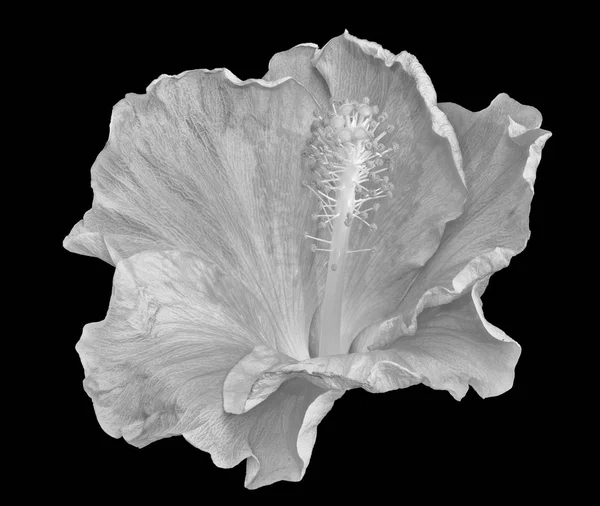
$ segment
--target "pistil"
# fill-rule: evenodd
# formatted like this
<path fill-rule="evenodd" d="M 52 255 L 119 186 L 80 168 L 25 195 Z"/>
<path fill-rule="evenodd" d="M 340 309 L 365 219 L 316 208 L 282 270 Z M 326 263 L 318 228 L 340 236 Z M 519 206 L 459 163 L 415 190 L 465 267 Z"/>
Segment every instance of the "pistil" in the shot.
<path fill-rule="evenodd" d="M 369 105 L 368 98 L 359 103 L 347 101 L 343 104 L 333 101 L 325 119 L 317 110 L 314 115 L 318 118 L 311 127 L 312 136 L 303 155 L 308 160 L 316 179 L 303 183 L 318 199 L 320 211 L 313 214 L 313 219 L 318 221 L 318 230 L 328 229 L 331 235 L 330 239 L 304 235 L 308 238 L 320 243 L 311 245 L 312 252 L 328 252 L 329 256 L 324 296 L 320 307 L 319 356 L 325 356 L 346 353 L 348 345 L 342 341 L 341 328 L 342 310 L 348 253 L 367 253 L 375 248 L 348 251 L 350 231 L 355 221 L 376 231 L 376 225 L 366 221 L 369 212 L 375 212 L 380 206 L 377 201 L 368 210 L 361 207 L 367 202 L 392 195 L 393 186 L 386 177 L 382 178 L 379 173 L 390 168 L 381 166 L 390 160 L 387 154 L 400 148 L 395 142 L 389 150 L 379 141 L 394 128 L 390 125 L 384 131 L 375 132 L 387 117 L 384 113 L 374 120 L 372 115 L 378 112 L 377 107 Z M 366 185 L 373 182 L 381 183 L 379 187 L 369 189 Z"/>

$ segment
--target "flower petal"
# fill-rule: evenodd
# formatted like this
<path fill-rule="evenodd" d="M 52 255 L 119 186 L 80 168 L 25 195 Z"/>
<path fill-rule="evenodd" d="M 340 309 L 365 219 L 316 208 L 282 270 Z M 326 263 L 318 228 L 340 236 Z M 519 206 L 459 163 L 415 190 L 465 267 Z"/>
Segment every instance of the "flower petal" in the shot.
<path fill-rule="evenodd" d="M 361 40 L 346 34 L 333 39 L 314 56 L 313 63 L 323 75 L 335 99 L 361 100 L 366 96 L 390 116 L 383 124 L 396 127 L 380 141 L 390 148 L 397 141 L 399 150 L 391 155 L 391 171 L 385 173 L 394 186 L 393 197 L 379 200 L 381 207 L 369 221 L 377 225 L 376 233 L 357 221 L 350 235 L 350 250 L 377 249 L 372 255 L 363 253 L 349 256 L 342 320 L 342 338 L 348 346 L 363 329 L 389 316 L 408 289 L 417 272 L 437 249 L 446 223 L 460 215 L 467 192 L 462 179 L 460 150 L 452 129 L 444 114 L 437 108 L 435 92 L 428 77 L 416 59 L 405 52 L 396 57 L 376 44 Z M 318 328 L 316 316 L 311 329 Z"/>
<path fill-rule="evenodd" d="M 175 77 L 163 76 L 150 85 L 146 95 L 129 95 L 113 109 L 109 142 L 92 167 L 93 206 L 65 241 L 65 247 L 71 251 L 100 257 L 112 264 L 143 250 L 168 250 L 191 251 L 205 261 L 216 264 L 239 279 L 263 300 L 273 320 L 280 322 L 282 334 L 295 341 L 297 359 L 308 356 L 306 337 L 317 299 L 315 277 L 310 274 L 313 258 L 303 234 L 315 226 L 310 217 L 316 204 L 300 186 L 307 175 L 299 156 L 308 134 L 315 102 L 304 88 L 290 78 L 272 82 L 257 80 L 239 81 L 226 69 L 211 71 L 190 71 Z"/>
<path fill-rule="evenodd" d="M 454 104 L 440 104 L 456 129 L 463 157 L 464 169 L 469 196 L 462 215 L 447 225 L 438 249 L 423 268 L 414 277 L 410 288 L 397 310 L 394 318 L 365 330 L 353 344 L 353 351 L 383 346 L 399 336 L 414 333 L 417 327 L 417 317 L 424 308 L 445 303 L 459 296 L 477 281 L 506 266 L 512 257 L 524 249 L 529 236 L 528 218 L 533 192 L 533 184 L 544 144 L 551 134 L 539 128 L 541 121 L 541 113 L 532 107 L 524 106 L 502 94 L 497 97 L 486 110 L 474 113 Z"/>
<path fill-rule="evenodd" d="M 273 391 L 292 379 L 304 378 L 318 386 L 342 392 L 353 387 L 379 393 L 406 387 L 422 382 L 435 389 L 448 390 L 458 401 L 464 397 L 470 384 L 482 398 L 499 395 L 511 388 L 514 377 L 514 369 L 521 352 L 520 346 L 500 330 L 485 320 L 480 296 L 487 285 L 487 278 L 474 284 L 470 291 L 446 305 L 427 309 L 420 314 L 417 334 L 399 338 L 386 348 L 370 352 L 315 358 L 291 364 L 277 353 L 268 353 L 260 345 L 234 367 L 225 381 L 225 387 L 231 381 L 238 382 L 237 392 L 224 390 L 224 399 L 236 400 L 235 412 L 243 413 L 254 408 Z M 240 379 L 247 370 L 244 398 L 238 398 Z M 260 360 L 264 369 L 258 374 Z M 248 362 L 253 362 L 253 367 L 248 369 Z"/>
<path fill-rule="evenodd" d="M 386 348 L 408 363 L 410 370 L 417 372 L 424 382 L 433 388 L 447 390 L 458 400 L 464 397 L 470 384 L 482 398 L 503 394 L 512 387 L 515 367 L 521 352 L 520 346 L 503 332 L 485 320 L 480 297 L 487 285 L 489 277 L 475 283 L 469 290 L 449 304 L 426 309 L 419 315 L 417 332 L 411 336 L 404 336 L 396 340 Z"/>
<path fill-rule="evenodd" d="M 263 79 L 269 81 L 274 81 L 289 76 L 293 78 L 309 91 L 321 108 L 327 108 L 329 100 L 331 96 L 325 80 L 319 71 L 312 65 L 311 61 L 318 47 L 314 44 L 307 43 L 298 45 L 286 51 L 275 54 L 271 59 L 269 63 L 269 70 Z"/>
<path fill-rule="evenodd" d="M 246 486 L 254 488 L 280 480 L 300 480 L 306 469 L 316 434 L 316 426 L 340 393 L 329 393 L 310 382 L 300 378 L 283 386 L 253 411 L 240 415 L 226 414 L 223 409 L 222 386 L 228 371 L 255 346 L 273 345 L 275 330 L 259 305 L 242 285 L 216 267 L 206 265 L 193 255 L 179 252 L 142 252 L 117 264 L 112 300 L 106 319 L 102 322 L 87 325 L 77 346 L 86 374 L 84 386 L 93 401 L 98 419 L 103 429 L 114 438 L 123 437 L 131 444 L 141 447 L 161 438 L 182 434 L 195 446 L 211 453 L 214 462 L 221 467 L 231 467 L 248 457 Z"/>

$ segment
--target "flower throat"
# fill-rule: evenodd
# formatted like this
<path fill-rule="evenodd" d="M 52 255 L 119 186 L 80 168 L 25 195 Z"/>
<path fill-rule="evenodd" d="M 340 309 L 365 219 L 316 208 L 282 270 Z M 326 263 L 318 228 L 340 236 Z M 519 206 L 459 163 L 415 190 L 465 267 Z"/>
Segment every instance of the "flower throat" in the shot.
<path fill-rule="evenodd" d="M 305 233 L 305 237 L 316 242 L 311 245 L 312 252 L 325 252 L 329 254 L 325 292 L 320 308 L 320 321 L 318 355 L 323 356 L 347 353 L 347 345 L 341 342 L 341 316 L 347 255 L 351 253 L 373 253 L 375 249 L 348 250 L 351 226 L 368 226 L 372 232 L 377 229 L 376 223 L 368 223 L 369 214 L 380 209 L 379 199 L 392 197 L 393 184 L 381 172 L 391 171 L 389 154 L 399 149 L 398 143 L 394 143 L 388 148 L 380 141 L 395 129 L 393 125 L 381 126 L 387 120 L 387 113 L 380 114 L 377 106 L 370 105 L 369 99 L 365 97 L 361 103 L 348 101 L 343 102 L 331 101 L 329 110 L 323 114 L 318 109 L 313 113 L 316 119 L 311 126 L 312 137 L 307 141 L 307 148 L 302 151 L 302 156 L 307 159 L 314 179 L 301 183 L 317 197 L 319 212 L 313 214 L 312 219 L 318 222 L 318 229 L 327 237 L 314 237 Z"/>

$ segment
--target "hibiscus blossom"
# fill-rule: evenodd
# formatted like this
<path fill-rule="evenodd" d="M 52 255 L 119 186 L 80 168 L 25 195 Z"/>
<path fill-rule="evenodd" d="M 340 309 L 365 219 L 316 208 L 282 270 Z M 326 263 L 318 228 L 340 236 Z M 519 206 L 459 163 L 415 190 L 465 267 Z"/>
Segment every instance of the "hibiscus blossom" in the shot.
<path fill-rule="evenodd" d="M 210 453 L 216 466 L 231 467 L 247 458 L 246 487 L 255 488 L 281 480 L 299 481 L 307 470 L 319 422 L 347 389 L 358 388 L 380 393 L 421 383 L 462 398 L 470 385 L 484 398 L 510 390 L 521 347 L 484 318 L 480 298 L 491 276 L 524 248 L 529 236 L 528 217 L 541 150 L 550 133 L 540 128 L 540 113 L 501 94 L 483 111 L 474 113 L 454 104 L 437 104 L 433 86 L 416 58 L 405 52 L 395 56 L 378 45 L 344 34 L 322 48 L 306 43 L 274 56 L 264 78 L 241 81 L 225 69 L 191 71 L 156 79 L 143 95 L 130 94 L 114 107 L 108 143 L 92 167 L 93 206 L 65 240 L 67 250 L 100 258 L 116 266 L 110 309 L 104 321 L 86 325 L 77 347 L 85 370 L 84 385 L 104 431 L 139 447 L 171 435 L 182 435 L 194 446 Z"/>

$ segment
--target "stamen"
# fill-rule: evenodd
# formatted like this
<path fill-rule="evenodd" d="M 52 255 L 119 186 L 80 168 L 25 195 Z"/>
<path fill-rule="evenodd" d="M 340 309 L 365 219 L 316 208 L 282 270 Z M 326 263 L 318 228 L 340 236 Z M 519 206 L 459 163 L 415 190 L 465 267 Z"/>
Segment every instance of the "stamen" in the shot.
<path fill-rule="evenodd" d="M 305 232 L 304 235 L 305 238 L 309 238 L 315 240 L 331 244 L 331 241 L 320 238 L 319 238 L 312 236 Z"/>
<path fill-rule="evenodd" d="M 355 213 L 354 217 L 361 221 L 373 230 L 377 230 L 377 226 L 374 224 L 370 224 L 361 217 L 360 215 L 356 214 Z"/>
<path fill-rule="evenodd" d="M 331 201 L 336 202 L 337 202 L 336 199 L 333 198 L 319 190 L 318 189 L 318 193 L 324 197 L 325 197 Z"/>

